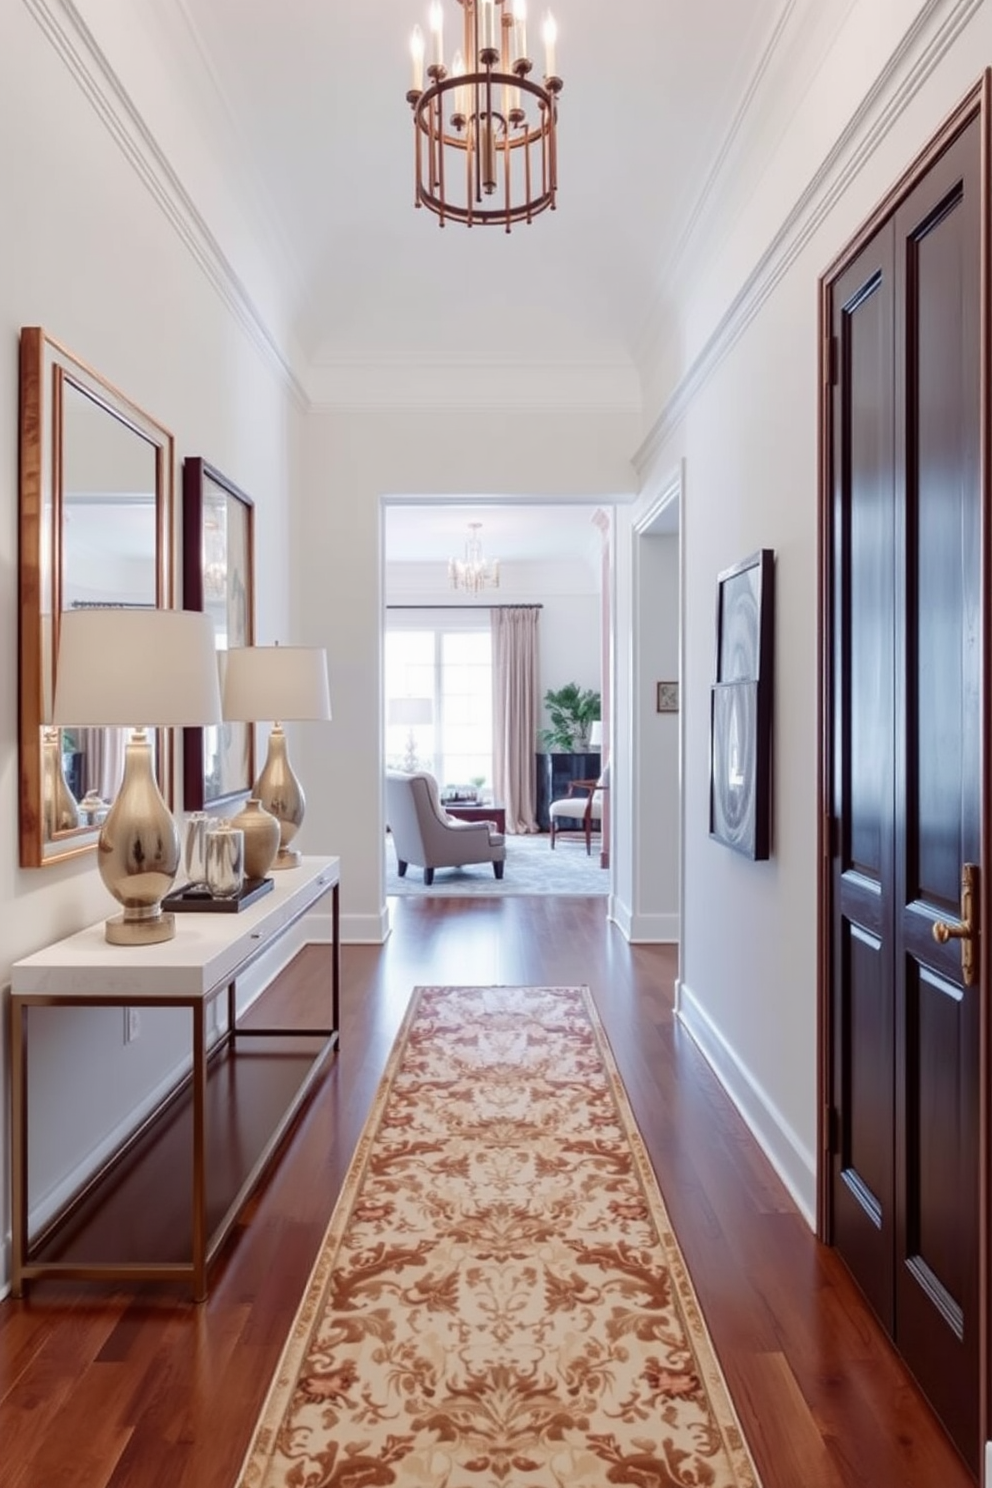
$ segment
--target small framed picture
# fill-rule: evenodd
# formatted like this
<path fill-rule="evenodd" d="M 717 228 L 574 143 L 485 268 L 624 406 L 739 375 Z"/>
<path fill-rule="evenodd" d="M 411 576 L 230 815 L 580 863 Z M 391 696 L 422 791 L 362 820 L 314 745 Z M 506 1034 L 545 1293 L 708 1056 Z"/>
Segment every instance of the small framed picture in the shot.
<path fill-rule="evenodd" d="M 657 684 L 656 711 L 660 713 L 669 713 L 678 712 L 679 706 L 679 685 L 677 681 L 659 681 Z"/>

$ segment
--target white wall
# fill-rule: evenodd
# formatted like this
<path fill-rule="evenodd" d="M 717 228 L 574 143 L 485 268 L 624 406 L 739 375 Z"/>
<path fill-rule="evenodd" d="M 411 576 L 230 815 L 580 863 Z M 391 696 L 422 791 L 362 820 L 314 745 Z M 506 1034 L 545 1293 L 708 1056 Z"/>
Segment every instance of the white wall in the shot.
<path fill-rule="evenodd" d="M 0 333 L 7 351 L 0 359 L 0 794 L 0 985 L 3 989 L 2 1038 L 6 1046 L 10 964 L 16 959 L 115 910 L 90 856 L 74 863 L 27 871 L 18 868 L 17 674 L 18 670 L 17 339 L 20 326 L 40 324 L 175 432 L 177 453 L 207 457 L 256 498 L 257 606 L 261 632 L 289 629 L 288 538 L 283 514 L 303 421 L 272 369 L 228 309 L 25 5 L 5 5 L 0 50 L 0 159 L 5 229 L 0 239 Z M 98 1011 L 65 1017 L 46 1011 L 31 1036 L 33 1199 L 52 1194 L 77 1164 L 107 1136 L 185 1051 L 185 1024 L 148 1017 L 138 1041 L 124 1049 L 120 1013 Z M 0 1289 L 9 1272 L 9 1060 L 4 1046 L 0 1100 Z"/>
<path fill-rule="evenodd" d="M 808 96 L 773 149 L 751 167 L 762 186 L 714 235 L 720 249 L 684 299 L 685 343 L 694 355 L 638 461 L 646 490 L 684 459 L 685 627 L 684 717 L 685 867 L 681 1011 L 810 1217 L 815 1206 L 817 1027 L 816 1023 L 817 761 L 817 278 L 992 58 L 992 6 L 948 1 L 928 7 L 926 24 L 902 45 L 903 7 L 857 0 Z M 763 546 L 777 552 L 772 857 L 768 863 L 750 863 L 708 838 L 708 706 L 713 672 L 716 573 Z M 892 64 L 871 96 L 872 68 Z M 827 149 L 855 121 L 832 159 Z M 805 143 L 805 173 L 796 167 Z"/>
<path fill-rule="evenodd" d="M 315 411 L 307 421 L 305 474 L 294 515 L 299 544 L 298 589 L 305 640 L 328 647 L 334 720 L 320 740 L 303 729 L 294 748 L 308 792 L 308 808 L 300 842 L 314 851 L 332 851 L 342 856 L 342 925 L 347 938 L 379 940 L 385 932 L 382 833 L 380 638 L 384 583 L 380 562 L 380 497 L 528 496 L 609 502 L 632 494 L 633 476 L 628 457 L 638 433 L 636 414 L 516 410 L 462 409 L 455 420 L 447 410 L 409 414 L 392 410 Z M 587 676 L 593 686 L 599 668 L 593 651 Z M 561 680 L 580 679 L 577 660 Z"/>

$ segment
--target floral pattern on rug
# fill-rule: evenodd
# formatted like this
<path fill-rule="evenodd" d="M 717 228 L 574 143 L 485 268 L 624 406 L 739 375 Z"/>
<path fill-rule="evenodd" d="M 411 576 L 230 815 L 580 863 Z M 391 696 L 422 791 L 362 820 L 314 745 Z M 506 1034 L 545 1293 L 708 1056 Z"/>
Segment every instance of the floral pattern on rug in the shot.
<path fill-rule="evenodd" d="M 418 988 L 353 1163 L 240 1478 L 241 1488 L 522 1488 L 594 1488 L 615 1484 L 646 1488 L 757 1488 L 758 1482 L 639 1134 L 587 990 L 577 987 Z"/>

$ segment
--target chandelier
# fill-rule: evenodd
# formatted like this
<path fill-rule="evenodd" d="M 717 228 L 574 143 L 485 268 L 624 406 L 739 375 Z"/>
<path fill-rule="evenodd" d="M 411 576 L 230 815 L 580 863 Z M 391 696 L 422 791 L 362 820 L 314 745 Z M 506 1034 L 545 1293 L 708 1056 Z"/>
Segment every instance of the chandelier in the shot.
<path fill-rule="evenodd" d="M 514 222 L 531 222 L 534 216 L 557 203 L 557 107 L 563 81 L 556 75 L 556 24 L 549 11 L 543 25 L 545 62 L 543 83 L 531 79 L 534 64 L 528 55 L 526 0 L 498 0 L 456 0 L 463 13 L 463 47 L 455 51 L 449 73 L 444 61 L 443 12 L 440 0 L 433 0 L 429 11 L 430 58 L 424 87 L 425 38 L 418 24 L 411 37 L 412 85 L 406 96 L 412 108 L 415 129 L 416 207 L 426 206 L 437 214 L 441 227 L 450 219 L 471 225 L 502 225 L 509 233 Z"/>
<path fill-rule="evenodd" d="M 499 588 L 499 563 L 497 559 L 487 564 L 478 535 L 482 523 L 474 522 L 469 524 L 470 534 L 466 541 L 464 559 L 451 558 L 448 566 L 449 578 L 452 588 L 477 593 L 488 587 Z"/>

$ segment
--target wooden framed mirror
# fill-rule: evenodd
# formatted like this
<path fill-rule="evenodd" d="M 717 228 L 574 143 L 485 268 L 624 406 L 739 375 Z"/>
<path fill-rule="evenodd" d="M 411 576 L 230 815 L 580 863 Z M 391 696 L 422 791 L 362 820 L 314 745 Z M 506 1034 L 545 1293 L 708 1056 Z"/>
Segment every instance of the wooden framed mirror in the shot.
<path fill-rule="evenodd" d="M 227 649 L 254 645 L 254 504 L 248 495 L 202 457 L 187 457 L 183 463 L 182 567 L 184 608 L 206 611 L 212 618 L 221 667 Z M 229 720 L 221 725 L 184 729 L 184 803 L 186 811 L 199 811 L 246 799 L 255 778 L 253 725 Z"/>
<path fill-rule="evenodd" d="M 45 866 L 93 849 L 123 769 L 123 732 L 116 729 L 55 729 L 50 727 L 61 614 L 72 607 L 172 607 L 174 603 L 174 442 L 171 433 L 39 327 L 26 327 L 20 335 L 20 862 L 23 867 Z M 172 743 L 167 730 L 156 733 L 156 767 L 163 795 L 172 803 Z"/>

